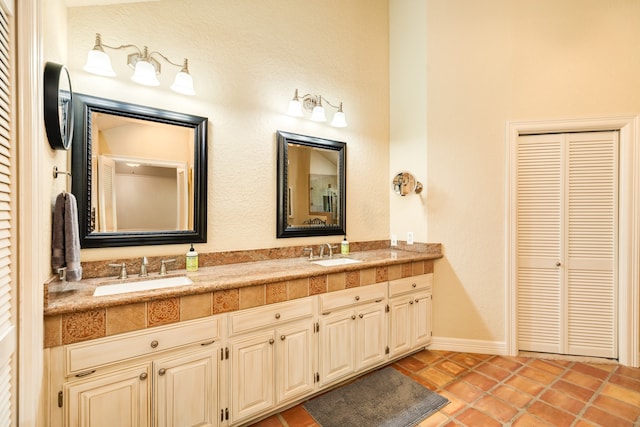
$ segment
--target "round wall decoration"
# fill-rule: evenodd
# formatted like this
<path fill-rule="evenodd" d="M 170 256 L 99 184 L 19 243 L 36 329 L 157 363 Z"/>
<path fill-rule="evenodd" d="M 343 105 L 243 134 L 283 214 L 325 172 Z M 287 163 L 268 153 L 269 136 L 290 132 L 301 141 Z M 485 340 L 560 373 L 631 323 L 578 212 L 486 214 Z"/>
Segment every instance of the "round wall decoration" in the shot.
<path fill-rule="evenodd" d="M 50 62 L 46 62 L 44 73 L 44 118 L 46 134 L 50 145 L 53 149 L 64 150 L 68 150 L 71 145 L 73 134 L 73 99 L 70 76 L 66 67 L 62 65 Z"/>

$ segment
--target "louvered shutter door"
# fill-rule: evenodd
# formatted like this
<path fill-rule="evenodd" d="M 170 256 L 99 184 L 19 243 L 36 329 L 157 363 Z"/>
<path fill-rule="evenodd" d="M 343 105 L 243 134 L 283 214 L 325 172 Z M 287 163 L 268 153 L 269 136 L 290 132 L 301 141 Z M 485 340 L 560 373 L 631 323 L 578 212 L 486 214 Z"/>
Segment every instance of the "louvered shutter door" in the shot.
<path fill-rule="evenodd" d="M 12 308 L 15 304 L 12 294 L 11 249 L 11 152 L 12 135 L 10 118 L 11 114 L 10 54 L 9 31 L 10 27 L 7 15 L 0 6 L 0 425 L 9 427 L 13 418 L 12 411 L 16 409 L 11 407 L 12 397 L 12 378 L 14 378 L 12 359 L 15 353 L 16 346 L 15 329 L 12 319 Z"/>
<path fill-rule="evenodd" d="M 588 132 L 584 133 L 521 136 L 518 140 L 516 172 L 517 294 L 518 344 L 519 350 L 617 358 L 616 300 L 617 296 L 617 218 L 618 132 Z"/>
<path fill-rule="evenodd" d="M 559 352 L 561 347 L 560 324 L 561 320 L 560 293 L 560 271 L 556 265 L 561 253 L 561 207 L 562 157 L 560 135 L 544 135 L 519 137 L 517 151 L 517 203 L 516 207 L 517 235 L 517 292 L 518 344 L 520 350 L 548 352 Z"/>
<path fill-rule="evenodd" d="M 567 260 L 566 264 L 567 338 L 566 353 L 613 358 L 617 357 L 616 302 L 616 267 L 618 186 L 618 136 L 617 132 L 595 132 L 567 135 L 568 155 L 568 171 L 566 204 L 567 214 Z"/>

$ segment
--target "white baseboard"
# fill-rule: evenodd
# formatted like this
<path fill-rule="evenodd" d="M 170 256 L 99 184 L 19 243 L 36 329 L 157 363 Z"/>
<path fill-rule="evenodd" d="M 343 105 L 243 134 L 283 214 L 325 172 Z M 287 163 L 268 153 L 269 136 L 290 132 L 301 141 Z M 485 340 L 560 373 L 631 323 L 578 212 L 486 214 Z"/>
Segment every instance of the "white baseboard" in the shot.
<path fill-rule="evenodd" d="M 508 355 L 506 342 L 502 341 L 490 341 L 471 339 L 467 339 L 443 337 L 436 337 L 434 336 L 431 343 L 427 349 L 436 350 L 462 352 L 486 354 L 504 355 Z"/>

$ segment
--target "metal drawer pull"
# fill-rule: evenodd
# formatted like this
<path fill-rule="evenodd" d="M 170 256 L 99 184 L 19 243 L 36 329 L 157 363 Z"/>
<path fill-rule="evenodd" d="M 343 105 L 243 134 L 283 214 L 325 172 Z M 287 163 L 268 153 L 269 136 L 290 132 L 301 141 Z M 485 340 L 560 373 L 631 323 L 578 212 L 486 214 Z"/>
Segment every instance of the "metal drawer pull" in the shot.
<path fill-rule="evenodd" d="M 412 299 L 409 303 L 409 304 L 413 304 L 414 302 Z"/>
<path fill-rule="evenodd" d="M 269 340 L 269 344 L 274 344 L 274 339 L 272 338 L 270 339 Z"/>
<path fill-rule="evenodd" d="M 286 336 L 285 335 L 281 335 L 281 337 L 280 337 L 283 342 L 286 338 Z"/>
<path fill-rule="evenodd" d="M 561 266 L 561 262 L 557 261 L 559 262 L 556 262 L 556 266 L 559 267 Z"/>
<path fill-rule="evenodd" d="M 418 284 L 414 283 L 412 285 L 413 288 L 417 287 L 417 285 Z"/>
<path fill-rule="evenodd" d="M 146 380 L 148 375 L 146 374 L 148 373 L 142 373 L 141 375 L 140 373 L 139 379 L 142 381 Z"/>
<path fill-rule="evenodd" d="M 97 371 L 95 370 L 91 370 L 83 372 L 82 372 L 75 375 L 75 377 L 79 378 L 87 376 L 92 374 Z"/>
<path fill-rule="evenodd" d="M 362 319 L 363 318 L 363 314 L 361 314 L 358 316 Z"/>
<path fill-rule="evenodd" d="M 415 301 L 415 303 L 419 303 L 420 300 L 416 298 Z"/>
<path fill-rule="evenodd" d="M 212 344 L 216 341 L 215 340 L 211 340 L 211 341 L 201 343 L 200 345 L 203 346 L 207 346 Z"/>
<path fill-rule="evenodd" d="M 276 319 L 279 319 L 280 318 L 280 314 L 278 313 L 276 313 L 275 316 Z"/>
<path fill-rule="evenodd" d="M 359 301 L 360 299 L 359 295 L 358 297 L 357 295 L 355 298 L 356 301 Z"/>
<path fill-rule="evenodd" d="M 156 340 L 153 340 L 150 344 L 151 348 L 157 348 L 159 344 L 160 343 Z"/>
<path fill-rule="evenodd" d="M 161 368 L 160 370 L 159 368 L 158 375 L 162 376 L 165 375 L 166 371 L 166 369 L 165 368 Z"/>
<path fill-rule="evenodd" d="M 354 316 L 353 314 L 351 317 L 352 320 L 355 320 L 356 318 L 355 314 Z"/>

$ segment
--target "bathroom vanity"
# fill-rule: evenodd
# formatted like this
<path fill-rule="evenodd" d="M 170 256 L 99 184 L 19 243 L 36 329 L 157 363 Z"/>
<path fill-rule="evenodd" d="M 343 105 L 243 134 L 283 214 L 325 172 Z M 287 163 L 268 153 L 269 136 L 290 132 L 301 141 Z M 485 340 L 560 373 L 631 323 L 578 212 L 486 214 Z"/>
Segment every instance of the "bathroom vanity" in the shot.
<path fill-rule="evenodd" d="M 428 251 L 417 252 L 383 249 L 359 252 L 349 256 L 357 262 L 324 266 L 312 263 L 306 258 L 282 259 L 232 264 L 201 268 L 197 273 L 172 272 L 176 275 L 187 275 L 194 283 L 184 286 L 93 297 L 95 287 L 113 282 L 99 278 L 66 285 L 56 281 L 49 282 L 45 316 L 45 353 L 49 363 L 50 426 L 138 425 L 169 426 L 203 425 L 216 426 L 236 426 L 247 425 L 354 377 L 425 347 L 431 341 L 431 301 L 433 281 L 433 262 L 442 256 L 438 244 Z"/>

